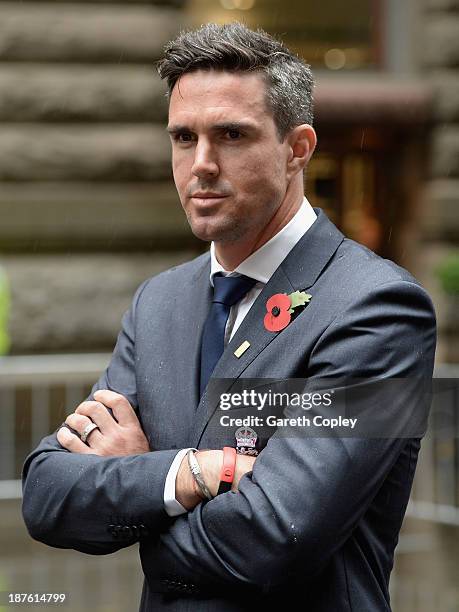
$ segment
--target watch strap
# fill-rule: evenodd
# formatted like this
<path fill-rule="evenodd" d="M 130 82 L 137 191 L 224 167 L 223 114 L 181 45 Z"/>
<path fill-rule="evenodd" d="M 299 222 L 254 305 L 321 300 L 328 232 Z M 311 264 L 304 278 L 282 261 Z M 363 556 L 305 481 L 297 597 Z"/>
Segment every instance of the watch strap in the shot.
<path fill-rule="evenodd" d="M 236 449 L 231 447 L 223 447 L 223 463 L 220 475 L 220 484 L 218 490 L 217 495 L 230 491 L 233 483 L 234 479 L 236 460 Z"/>

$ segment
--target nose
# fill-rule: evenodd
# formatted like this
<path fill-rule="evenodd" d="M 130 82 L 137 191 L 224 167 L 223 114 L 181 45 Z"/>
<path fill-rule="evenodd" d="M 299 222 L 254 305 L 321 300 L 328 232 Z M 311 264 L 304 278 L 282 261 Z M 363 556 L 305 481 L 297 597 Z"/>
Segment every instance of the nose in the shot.
<path fill-rule="evenodd" d="M 193 165 L 191 170 L 194 175 L 199 178 L 203 178 L 216 177 L 219 173 L 219 168 L 215 152 L 207 141 L 200 139 L 196 145 Z"/>

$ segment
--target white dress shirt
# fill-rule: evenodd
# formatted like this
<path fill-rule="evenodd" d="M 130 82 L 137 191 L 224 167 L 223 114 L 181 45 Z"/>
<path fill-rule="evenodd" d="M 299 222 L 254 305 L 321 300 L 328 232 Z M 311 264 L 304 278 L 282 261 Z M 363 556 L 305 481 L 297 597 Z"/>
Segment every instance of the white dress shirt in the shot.
<path fill-rule="evenodd" d="M 313 224 L 317 216 L 305 196 L 298 211 L 289 223 L 285 226 L 266 243 L 237 266 L 235 270 L 231 272 L 225 271 L 216 258 L 214 242 L 211 243 L 210 251 L 211 261 L 210 282 L 213 287 L 213 278 L 215 274 L 221 273 L 225 276 L 237 276 L 243 274 L 258 281 L 239 302 L 232 306 L 225 330 L 225 347 L 231 339 L 265 285 L 270 279 L 281 263 L 305 233 Z M 175 498 L 175 481 L 182 460 L 189 449 L 182 449 L 177 454 L 169 469 L 165 482 L 164 495 L 164 505 L 168 516 L 176 516 L 187 511 Z"/>

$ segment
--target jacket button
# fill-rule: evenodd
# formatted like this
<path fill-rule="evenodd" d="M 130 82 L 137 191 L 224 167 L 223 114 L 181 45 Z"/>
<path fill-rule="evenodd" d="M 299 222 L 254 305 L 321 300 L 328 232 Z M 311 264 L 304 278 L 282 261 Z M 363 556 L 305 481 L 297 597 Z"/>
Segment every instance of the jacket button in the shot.
<path fill-rule="evenodd" d="M 141 524 L 139 525 L 140 535 L 143 537 L 147 537 L 149 534 L 149 530 L 145 525 Z"/>
<path fill-rule="evenodd" d="M 130 526 L 123 526 L 122 529 L 122 534 L 124 539 L 129 539 L 132 535 L 132 531 Z"/>

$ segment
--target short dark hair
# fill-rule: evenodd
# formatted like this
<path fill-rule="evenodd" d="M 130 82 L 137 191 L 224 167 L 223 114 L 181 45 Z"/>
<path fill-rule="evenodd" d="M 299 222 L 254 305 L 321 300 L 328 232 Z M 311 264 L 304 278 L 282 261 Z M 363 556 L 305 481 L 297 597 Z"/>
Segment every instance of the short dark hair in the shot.
<path fill-rule="evenodd" d="M 222 25 L 208 23 L 196 30 L 181 32 L 177 38 L 166 45 L 164 49 L 164 58 L 159 61 L 157 66 L 160 77 L 167 80 L 169 97 L 177 82 L 183 74 L 202 69 L 235 72 L 258 72 L 265 76 L 267 87 L 267 104 L 272 113 L 280 139 L 284 139 L 286 134 L 297 125 L 313 123 L 313 95 L 314 79 L 309 65 L 292 52 L 282 43 L 261 29 L 253 30 L 238 22 Z"/>

